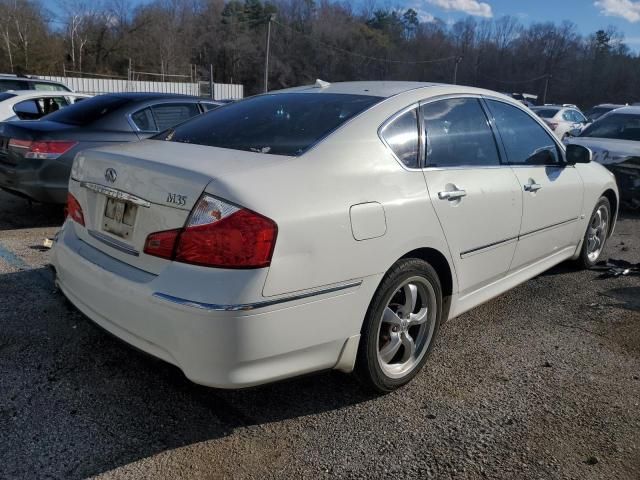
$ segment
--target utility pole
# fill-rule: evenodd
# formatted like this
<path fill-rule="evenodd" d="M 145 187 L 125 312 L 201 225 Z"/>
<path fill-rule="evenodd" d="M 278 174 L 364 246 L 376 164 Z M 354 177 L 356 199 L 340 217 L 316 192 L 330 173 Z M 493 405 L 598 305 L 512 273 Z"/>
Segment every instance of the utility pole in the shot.
<path fill-rule="evenodd" d="M 458 66 L 461 61 L 462 61 L 463 57 L 464 56 L 457 56 L 455 60 L 454 73 L 453 79 L 453 83 L 454 85 L 457 84 L 457 78 Z"/>
<path fill-rule="evenodd" d="M 545 84 L 543 96 L 543 105 L 546 104 L 546 100 L 547 96 L 549 81 L 552 77 L 552 75 L 548 74 L 547 74 L 545 78 Z"/>
<path fill-rule="evenodd" d="M 213 99 L 214 99 L 214 90 L 213 71 L 213 66 L 214 65 L 210 64 L 209 75 L 209 84 L 210 98 Z"/>
<path fill-rule="evenodd" d="M 270 46 L 271 28 L 271 24 L 275 19 L 275 14 L 270 14 L 268 21 L 266 43 L 265 66 L 264 77 L 264 93 L 268 92 L 268 86 L 269 64 Z"/>

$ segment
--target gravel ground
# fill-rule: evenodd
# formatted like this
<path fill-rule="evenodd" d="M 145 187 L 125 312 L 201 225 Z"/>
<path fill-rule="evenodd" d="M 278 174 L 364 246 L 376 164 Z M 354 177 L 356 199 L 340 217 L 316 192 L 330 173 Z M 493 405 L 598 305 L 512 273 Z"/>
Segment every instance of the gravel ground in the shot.
<path fill-rule="evenodd" d="M 140 354 L 95 327 L 54 292 L 47 253 L 39 248 L 44 237 L 52 236 L 61 221 L 61 210 L 36 204 L 30 208 L 26 202 L 0 192 L 0 478 L 80 478 L 95 476 L 105 479 L 162 478 L 382 478 L 386 477 L 548 479 L 640 479 L 640 277 L 600 280 L 596 271 L 576 271 L 564 264 L 445 325 L 427 367 L 407 388 L 379 398 L 362 389 L 350 376 L 331 372 L 244 391 L 220 391 L 193 385 L 174 367 Z M 640 262 L 640 216 L 623 215 L 606 252 L 612 258 Z"/>

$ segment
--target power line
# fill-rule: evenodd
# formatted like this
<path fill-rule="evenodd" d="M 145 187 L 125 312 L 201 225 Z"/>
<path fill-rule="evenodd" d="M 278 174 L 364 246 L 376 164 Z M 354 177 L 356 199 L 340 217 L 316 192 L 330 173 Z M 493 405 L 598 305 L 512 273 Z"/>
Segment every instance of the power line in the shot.
<path fill-rule="evenodd" d="M 414 65 L 444 62 L 453 60 L 459 57 L 455 55 L 443 58 L 428 60 L 418 60 L 414 61 L 396 60 L 382 58 L 365 55 L 350 51 L 330 44 L 299 31 L 292 27 L 274 20 L 273 23 L 288 29 L 300 36 L 306 37 L 317 43 L 335 51 L 348 55 L 359 58 L 374 61 L 397 64 L 410 64 Z"/>

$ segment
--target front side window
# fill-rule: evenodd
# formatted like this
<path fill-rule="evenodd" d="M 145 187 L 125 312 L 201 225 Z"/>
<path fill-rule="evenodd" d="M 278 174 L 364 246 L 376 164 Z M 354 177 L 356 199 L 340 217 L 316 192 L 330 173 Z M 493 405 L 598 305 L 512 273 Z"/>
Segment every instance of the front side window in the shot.
<path fill-rule="evenodd" d="M 561 163 L 561 156 L 557 145 L 550 135 L 531 117 L 519 108 L 499 101 L 486 100 L 494 117 L 496 126 L 500 134 L 507 156 L 508 162 L 513 165 L 556 165 Z"/>
<path fill-rule="evenodd" d="M 153 138 L 159 140 L 188 143 L 268 154 L 298 156 L 353 117 L 382 99 L 375 96 L 326 93 L 282 93 L 261 95 L 230 104 L 193 119 Z"/>
<path fill-rule="evenodd" d="M 589 137 L 615 139 L 625 140 L 640 141 L 640 115 L 633 114 L 613 113 L 598 120 L 583 131 L 580 137 Z"/>
<path fill-rule="evenodd" d="M 172 103 L 170 104 L 159 104 L 152 107 L 152 108 L 158 131 L 162 131 L 177 125 L 187 120 L 200 114 L 200 109 L 196 103 Z"/>
<path fill-rule="evenodd" d="M 500 165 L 499 156 L 494 136 L 483 109 L 478 99 L 472 98 L 456 98 L 437 101 L 425 104 L 421 107 L 424 120 L 424 126 L 426 138 L 426 159 L 428 167 L 451 167 L 466 166 L 471 167 Z"/>
<path fill-rule="evenodd" d="M 383 128 L 381 135 L 387 144 L 399 159 L 408 168 L 419 168 L 419 129 L 417 109 L 412 109 L 399 116 Z"/>

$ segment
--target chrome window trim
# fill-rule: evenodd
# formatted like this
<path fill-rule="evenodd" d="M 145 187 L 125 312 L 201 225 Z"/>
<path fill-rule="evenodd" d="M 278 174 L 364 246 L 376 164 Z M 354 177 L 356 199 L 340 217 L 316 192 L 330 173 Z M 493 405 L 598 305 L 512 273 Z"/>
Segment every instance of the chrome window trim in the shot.
<path fill-rule="evenodd" d="M 80 187 L 88 189 L 100 194 L 113 198 L 129 202 L 145 208 L 150 208 L 151 202 L 123 191 L 110 187 L 91 182 L 81 181 L 80 183 Z"/>
<path fill-rule="evenodd" d="M 87 231 L 90 236 L 107 245 L 126 254 L 134 256 L 140 256 L 140 252 L 134 248 L 126 244 L 97 231 L 88 229 Z"/>
<path fill-rule="evenodd" d="M 211 304 L 202 302 L 192 301 L 160 292 L 154 292 L 153 297 L 168 302 L 182 306 L 195 308 L 207 311 L 225 312 L 248 311 L 264 308 L 280 304 L 308 298 L 358 287 L 362 284 L 362 280 L 358 280 L 308 292 L 288 296 L 275 299 L 243 304 Z"/>

